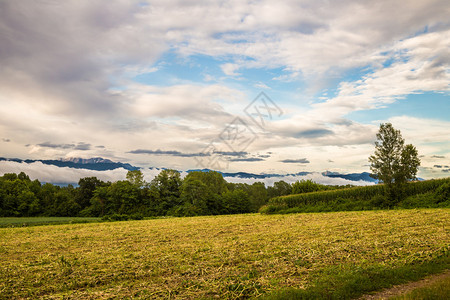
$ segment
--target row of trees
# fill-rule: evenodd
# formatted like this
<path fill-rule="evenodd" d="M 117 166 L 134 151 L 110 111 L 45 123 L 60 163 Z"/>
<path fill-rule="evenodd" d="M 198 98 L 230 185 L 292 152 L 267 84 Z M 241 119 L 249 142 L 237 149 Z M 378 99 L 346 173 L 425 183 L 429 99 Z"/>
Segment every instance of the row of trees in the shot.
<path fill-rule="evenodd" d="M 95 217 L 116 214 L 121 214 L 145 216 L 162 216 L 166 215 L 183 216 L 229 214 L 255 212 L 271 198 L 296 193 L 329 189 L 329 187 L 315 183 L 309 180 L 290 184 L 283 181 L 275 182 L 273 186 L 266 187 L 264 183 L 258 182 L 251 184 L 226 182 L 220 173 L 212 171 L 206 172 L 191 172 L 183 180 L 178 172 L 170 169 L 161 171 L 150 183 L 145 182 L 141 170 L 127 172 L 126 180 L 111 183 L 102 181 L 95 177 L 88 177 L 80 179 L 76 188 L 72 186 L 62 187 L 47 183 L 42 185 L 38 180 L 32 180 L 23 172 L 19 174 L 10 173 L 0 177 L 0 216 L 91 216 Z"/>

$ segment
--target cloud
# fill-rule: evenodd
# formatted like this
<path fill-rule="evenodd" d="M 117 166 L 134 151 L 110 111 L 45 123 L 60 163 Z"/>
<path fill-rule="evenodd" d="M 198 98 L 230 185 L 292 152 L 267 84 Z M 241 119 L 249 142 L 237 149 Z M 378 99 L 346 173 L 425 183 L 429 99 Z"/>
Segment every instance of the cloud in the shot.
<path fill-rule="evenodd" d="M 0 161 L 0 176 L 6 173 L 16 173 L 25 172 L 33 180 L 37 179 L 42 182 L 53 183 L 64 183 L 77 184 L 80 178 L 91 177 L 96 177 L 101 180 L 113 182 L 121 180 L 126 180 L 126 175 L 128 170 L 121 168 L 105 171 L 101 171 L 82 169 L 78 169 L 66 167 L 59 167 L 52 165 L 47 165 L 40 162 L 26 163 L 21 163 L 10 161 Z M 150 182 L 154 177 L 160 173 L 161 169 L 153 168 L 142 168 L 141 171 L 143 173 L 145 181 Z M 182 179 L 188 174 L 185 171 L 180 172 Z"/>
<path fill-rule="evenodd" d="M 214 151 L 214 153 L 225 156 L 245 156 L 249 154 L 248 152 L 240 151 Z"/>
<path fill-rule="evenodd" d="M 221 68 L 224 74 L 230 76 L 239 76 L 242 74 L 235 72 L 239 69 L 239 65 L 230 63 L 225 64 L 221 65 Z"/>
<path fill-rule="evenodd" d="M 261 89 L 271 89 L 269 86 L 261 82 L 257 82 L 259 83 L 254 84 L 254 87 Z"/>
<path fill-rule="evenodd" d="M 251 157 L 249 158 L 237 158 L 229 159 L 229 161 L 234 162 L 253 162 L 264 161 L 264 159 L 259 157 Z"/>
<path fill-rule="evenodd" d="M 0 161 L 0 176 L 6 173 L 16 173 L 25 172 L 33 180 L 37 179 L 42 182 L 55 183 L 67 183 L 76 184 L 80 178 L 90 177 L 94 176 L 101 180 L 114 182 L 120 180 L 125 180 L 128 171 L 122 168 L 106 171 L 96 171 L 92 170 L 68 168 L 42 164 L 41 162 L 25 163 L 21 163 L 10 161 Z M 318 183 L 332 185 L 345 185 L 349 184 L 356 185 L 372 185 L 373 183 L 361 181 L 358 182 L 346 180 L 341 178 L 333 178 L 325 176 L 319 173 L 312 173 L 305 175 L 288 175 L 277 177 L 269 177 L 262 179 L 227 177 L 223 177 L 227 182 L 244 183 L 263 182 L 267 186 L 273 186 L 273 183 L 282 180 L 291 183 L 304 179 L 310 179 Z M 150 182 L 155 176 L 159 174 L 161 170 L 156 168 L 150 169 L 146 168 L 141 170 L 144 175 L 144 180 Z M 183 178 L 188 174 L 185 172 L 181 172 L 181 177 Z"/>
<path fill-rule="evenodd" d="M 306 175 L 288 175 L 277 177 L 268 177 L 261 179 L 246 178 L 230 177 L 223 177 L 227 182 L 240 183 L 246 183 L 251 184 L 255 182 L 263 182 L 267 186 L 273 186 L 274 183 L 282 180 L 290 184 L 291 184 L 297 181 L 310 179 L 317 183 L 321 184 L 330 185 L 352 185 L 361 186 L 374 185 L 374 182 L 358 181 L 352 181 L 341 178 L 336 178 L 324 176 L 320 173 L 311 173 Z"/>
<path fill-rule="evenodd" d="M 298 137 L 313 138 L 321 137 L 333 134 L 333 131 L 332 131 L 328 129 L 309 129 L 311 130 L 306 130 L 297 132 L 296 136 Z"/>
<path fill-rule="evenodd" d="M 307 164 L 311 162 L 305 158 L 301 158 L 303 159 L 285 159 L 280 161 L 280 162 L 285 163 L 294 163 Z"/>
<path fill-rule="evenodd" d="M 437 155 L 432 155 L 431 158 L 441 159 L 445 159 L 445 156 Z"/>
<path fill-rule="evenodd" d="M 449 166 L 445 165 L 435 165 L 432 167 L 441 169 L 444 168 L 449 168 Z"/>
<path fill-rule="evenodd" d="M 90 150 L 91 148 L 91 144 L 80 142 L 77 144 L 57 144 L 49 142 L 45 142 L 43 143 L 37 144 L 37 146 L 47 148 L 67 149 L 80 150 L 84 151 L 86 150 Z"/>
<path fill-rule="evenodd" d="M 8 161 L 0 161 L 0 169 L 2 173 L 16 173 L 25 172 L 32 180 L 37 179 L 42 182 L 55 183 L 77 183 L 81 178 L 94 176 L 104 181 L 110 181 L 125 180 L 128 171 L 122 168 L 106 171 L 98 171 L 82 169 L 67 168 L 63 168 L 51 165 L 47 165 L 40 162 L 26 163 L 20 163 Z"/>
<path fill-rule="evenodd" d="M 178 151 L 172 150 L 164 151 L 159 149 L 155 150 L 138 149 L 136 150 L 132 150 L 127 153 L 138 154 L 161 155 L 175 156 L 180 157 L 200 157 L 209 156 L 209 154 L 207 153 L 183 153 Z"/>
<path fill-rule="evenodd" d="M 359 2 L 287 1 L 210 1 L 200 4 L 189 1 L 155 1 L 145 4 L 140 1 L 111 0 L 107 5 L 80 0 L 60 1 L 0 1 L 0 128 L 2 136 L 14 137 L 1 155 L 42 158 L 71 155 L 80 152 L 97 156 L 128 156 L 135 159 L 128 149 L 182 149 L 181 154 L 197 154 L 201 145 L 211 142 L 232 118 L 242 113 L 243 104 L 254 97 L 252 89 L 269 87 L 291 105 L 288 115 L 271 123 L 270 134 L 263 133 L 247 152 L 268 149 L 276 152 L 291 147 L 330 146 L 363 148 L 373 141 L 377 127 L 372 124 L 359 124 L 346 119 L 351 112 L 385 107 L 414 93 L 435 92 L 448 93 L 450 33 L 446 0 L 412 1 L 394 7 L 389 0 Z M 428 155 L 447 149 L 448 132 L 436 133 L 441 125 L 448 126 L 447 122 L 426 124 L 422 122 L 418 137 Z M 339 84 L 334 94 L 331 90 L 323 100 L 312 97 L 318 89 Z M 150 159 L 144 163 L 184 164 L 173 155 L 161 156 L 156 163 Z M 433 141 L 444 141 L 442 147 L 424 145 Z M 347 76 L 355 67 L 359 72 L 356 77 Z M 166 61 L 173 62 L 172 71 L 165 68 Z M 261 75 L 255 80 L 246 77 L 256 73 Z M 209 83 L 196 78 L 215 79 Z M 22 147 L 39 143 L 41 147 Z M 415 120 L 401 115 L 406 122 Z M 190 66 L 180 71 L 181 64 Z M 409 127 L 406 134 L 414 136 Z M 350 153 L 348 148 L 339 151 Z M 304 99 L 298 94 L 308 94 Z"/>
<path fill-rule="evenodd" d="M 360 79 L 353 81 L 340 82 L 337 96 L 331 98 L 324 102 L 313 104 L 316 113 L 325 116 L 332 122 L 338 117 L 342 117 L 351 112 L 361 110 L 367 110 L 381 108 L 398 100 L 403 99 L 406 95 L 430 91 L 437 92 L 448 92 L 450 77 L 450 55 L 447 50 L 450 46 L 450 29 L 438 32 L 432 32 L 405 39 L 395 44 L 390 48 L 378 54 L 381 62 L 391 61 L 389 66 L 380 66 Z"/>
<path fill-rule="evenodd" d="M 193 84 L 175 85 L 168 87 L 147 86 L 134 84 L 129 86 L 127 90 L 120 92 L 123 96 L 133 100 L 128 109 L 131 115 L 139 117 L 151 117 L 168 118 L 175 117 L 192 122 L 205 121 L 215 123 L 224 123 L 232 117 L 217 101 L 222 100 L 233 102 L 237 98 L 242 97 L 242 93 L 236 90 L 231 89 L 222 85 L 214 85 L 202 86 Z"/>

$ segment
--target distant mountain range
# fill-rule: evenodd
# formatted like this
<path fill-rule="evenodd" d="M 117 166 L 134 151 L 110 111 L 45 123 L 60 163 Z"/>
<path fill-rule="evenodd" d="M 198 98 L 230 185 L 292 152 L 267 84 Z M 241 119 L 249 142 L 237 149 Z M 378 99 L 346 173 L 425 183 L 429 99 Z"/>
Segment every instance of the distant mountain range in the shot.
<path fill-rule="evenodd" d="M 71 158 L 55 160 L 36 160 L 28 159 L 24 160 L 15 158 L 9 159 L 0 157 L 0 161 L 11 161 L 21 163 L 28 163 L 40 162 L 47 165 L 53 165 L 59 167 L 65 167 L 79 169 L 83 169 L 99 171 L 106 171 L 121 168 L 128 170 L 138 170 L 140 168 L 127 163 L 115 162 L 108 159 L 97 157 L 87 159 L 79 158 Z M 312 172 L 301 172 L 289 174 L 258 174 L 243 172 L 238 172 L 234 173 L 228 172 L 219 172 L 225 177 L 230 177 L 248 179 L 257 179 L 274 178 L 290 176 L 302 176 L 314 173 Z M 361 173 L 341 174 L 341 173 L 325 171 L 321 173 L 324 176 L 335 178 L 341 178 L 352 181 L 379 182 L 371 177 L 370 178 L 370 173 L 365 172 Z M 186 171 L 189 173 L 195 171 L 204 171 L 202 172 L 211 171 L 208 169 L 193 169 Z M 165 168 L 152 168 L 151 169 L 161 170 Z"/>
<path fill-rule="evenodd" d="M 15 158 L 11 159 L 4 158 L 0 157 L 0 161 L 12 161 L 22 163 L 27 163 L 40 162 L 47 165 L 52 165 L 60 167 L 66 167 L 80 169 L 84 169 L 102 171 L 113 170 L 119 168 L 123 168 L 127 170 L 138 170 L 139 168 L 131 165 L 127 163 L 115 162 L 111 161 L 111 160 L 98 157 L 86 159 L 78 158 L 72 158 L 56 160 L 34 160 L 28 159 L 24 160 Z"/>

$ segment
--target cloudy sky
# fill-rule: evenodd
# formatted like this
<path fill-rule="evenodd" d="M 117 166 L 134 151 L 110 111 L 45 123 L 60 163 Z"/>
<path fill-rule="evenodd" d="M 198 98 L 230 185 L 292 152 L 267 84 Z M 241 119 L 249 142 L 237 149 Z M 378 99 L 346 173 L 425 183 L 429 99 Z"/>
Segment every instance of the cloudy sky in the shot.
<path fill-rule="evenodd" d="M 171 1 L 84 1 L 30 0 L 18 1 L 0 0 L 0 156 L 8 158 L 55 159 L 74 157 L 102 157 L 143 167 L 163 167 L 184 170 L 203 167 L 231 172 L 276 173 L 335 171 L 345 173 L 369 171 L 367 158 L 373 153 L 375 136 L 380 123 L 390 122 L 401 131 L 407 143 L 415 144 L 422 158 L 421 178 L 449 177 L 450 153 L 450 7 L 448 0 L 388 1 Z"/>

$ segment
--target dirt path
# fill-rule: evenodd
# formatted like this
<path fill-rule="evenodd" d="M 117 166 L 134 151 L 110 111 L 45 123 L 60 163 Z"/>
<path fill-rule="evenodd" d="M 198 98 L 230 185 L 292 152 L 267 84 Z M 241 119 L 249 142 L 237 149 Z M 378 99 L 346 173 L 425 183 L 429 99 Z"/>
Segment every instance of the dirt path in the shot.
<path fill-rule="evenodd" d="M 365 295 L 358 299 L 360 300 L 384 299 L 388 299 L 394 296 L 399 296 L 409 292 L 415 289 L 428 286 L 435 282 L 450 276 L 450 270 L 448 270 L 443 273 L 431 275 L 419 281 L 407 283 L 408 284 L 396 285 L 391 288 L 383 290 L 375 294 L 371 295 Z"/>

